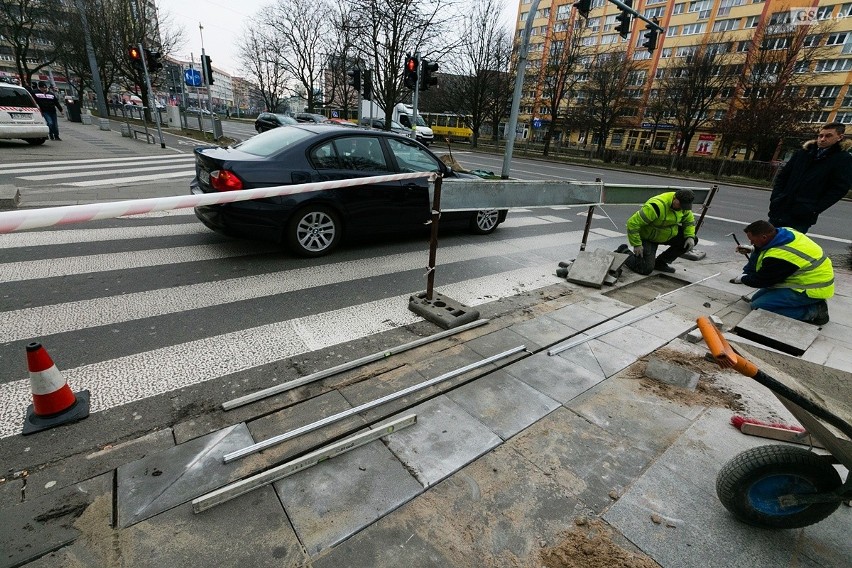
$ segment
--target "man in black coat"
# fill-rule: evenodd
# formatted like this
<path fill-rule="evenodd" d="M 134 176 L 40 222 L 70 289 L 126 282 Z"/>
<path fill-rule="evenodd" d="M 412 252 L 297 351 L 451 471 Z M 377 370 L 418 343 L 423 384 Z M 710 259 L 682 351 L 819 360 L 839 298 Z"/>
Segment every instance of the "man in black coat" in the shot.
<path fill-rule="evenodd" d="M 64 112 L 58 98 L 53 92 L 48 91 L 48 87 L 47 83 L 42 81 L 38 83 L 38 91 L 33 93 L 33 95 L 44 117 L 49 129 L 49 136 L 51 140 L 61 141 L 59 134 L 57 116 L 56 111 Z"/>
<path fill-rule="evenodd" d="M 841 123 L 827 123 L 820 129 L 817 139 L 805 143 L 802 149 L 798 150 L 782 169 L 776 178 L 770 200 L 769 220 L 775 227 L 790 227 L 804 234 L 816 223 L 819 215 L 846 195 L 852 188 L 852 155 L 849 151 L 852 146 L 852 141 L 844 140 L 845 126 Z"/>

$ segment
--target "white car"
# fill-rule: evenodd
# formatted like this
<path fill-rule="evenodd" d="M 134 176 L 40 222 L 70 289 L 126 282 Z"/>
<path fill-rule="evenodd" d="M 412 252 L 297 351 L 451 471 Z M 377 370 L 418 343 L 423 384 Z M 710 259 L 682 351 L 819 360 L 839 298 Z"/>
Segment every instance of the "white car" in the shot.
<path fill-rule="evenodd" d="M 48 127 L 33 97 L 25 88 L 9 83 L 0 83 L 0 139 L 23 139 L 30 144 L 35 145 L 43 144 L 48 137 L 49 133 Z"/>

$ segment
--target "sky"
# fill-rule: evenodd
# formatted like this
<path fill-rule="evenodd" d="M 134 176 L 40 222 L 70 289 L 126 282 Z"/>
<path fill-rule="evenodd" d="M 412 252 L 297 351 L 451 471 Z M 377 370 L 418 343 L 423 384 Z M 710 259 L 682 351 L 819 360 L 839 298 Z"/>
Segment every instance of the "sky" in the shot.
<path fill-rule="evenodd" d="M 236 2 L 232 0 L 156 0 L 160 13 L 168 13 L 173 26 L 184 29 L 185 44 L 176 51 L 175 56 L 189 58 L 191 53 L 198 63 L 202 45 L 202 35 L 205 53 L 210 56 L 214 68 L 218 68 L 232 74 L 239 72 L 241 68 L 236 47 L 250 17 L 259 12 L 261 8 L 274 2 L 274 0 L 240 0 Z M 517 14 L 518 0 L 504 0 L 506 7 L 503 18 L 506 23 L 513 22 Z M 199 31 L 199 23 L 204 27 Z"/>

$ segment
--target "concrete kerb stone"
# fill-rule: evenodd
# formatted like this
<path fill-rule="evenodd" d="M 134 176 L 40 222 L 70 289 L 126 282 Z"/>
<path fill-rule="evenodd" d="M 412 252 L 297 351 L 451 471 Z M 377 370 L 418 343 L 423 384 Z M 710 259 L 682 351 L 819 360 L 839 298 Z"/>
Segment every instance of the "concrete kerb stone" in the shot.
<path fill-rule="evenodd" d="M 696 389 L 700 375 L 681 366 L 668 362 L 656 357 L 650 357 L 646 365 L 645 376 L 672 385 L 687 389 L 693 391 Z"/>
<path fill-rule="evenodd" d="M 20 191 L 14 185 L 4 184 L 0 186 L 0 210 L 14 209 L 18 207 L 21 198 Z"/>

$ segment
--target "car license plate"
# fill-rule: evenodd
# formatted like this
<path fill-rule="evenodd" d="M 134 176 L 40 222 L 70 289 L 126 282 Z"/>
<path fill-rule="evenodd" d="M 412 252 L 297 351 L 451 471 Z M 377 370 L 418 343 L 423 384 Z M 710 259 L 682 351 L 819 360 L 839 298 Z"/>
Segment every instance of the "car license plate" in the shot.
<path fill-rule="evenodd" d="M 27 113 L 9 113 L 11 119 L 24 120 L 30 120 L 31 118 L 31 114 Z"/>
<path fill-rule="evenodd" d="M 210 183 L 210 173 L 204 170 L 199 170 L 199 178 L 202 183 L 209 185 Z"/>

